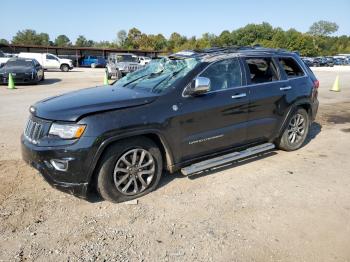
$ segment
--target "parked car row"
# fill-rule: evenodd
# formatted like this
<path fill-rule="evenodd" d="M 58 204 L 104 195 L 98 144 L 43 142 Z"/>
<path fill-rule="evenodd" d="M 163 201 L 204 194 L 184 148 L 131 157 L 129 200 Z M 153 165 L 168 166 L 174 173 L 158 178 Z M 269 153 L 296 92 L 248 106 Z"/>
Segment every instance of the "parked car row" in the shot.
<path fill-rule="evenodd" d="M 5 84 L 9 82 L 9 74 L 11 74 L 16 83 L 37 83 L 44 80 L 44 70 L 53 69 L 59 69 L 65 73 L 74 68 L 73 62 L 71 59 L 63 58 L 47 53 L 28 53 L 22 52 L 12 57 L 8 57 L 4 53 L 0 52 L 0 83 Z M 91 56 L 84 57 L 80 62 L 80 66 L 93 68 L 98 67 L 106 68 L 108 75 L 108 79 L 114 78 L 118 79 L 131 72 L 133 72 L 143 67 L 151 61 L 151 58 L 142 56 L 140 57 L 130 53 L 111 53 L 108 58 L 108 64 L 103 57 Z"/>
<path fill-rule="evenodd" d="M 326 56 L 324 57 L 302 57 L 303 62 L 307 65 L 311 67 L 332 67 L 335 65 L 350 65 L 350 56 Z"/>
<path fill-rule="evenodd" d="M 36 53 L 22 52 L 18 54 L 13 54 L 7 55 L 0 51 L 0 66 L 4 64 L 12 57 L 16 57 L 32 59 L 36 59 L 40 63 L 44 70 L 51 69 L 59 69 L 62 71 L 67 72 L 75 67 L 74 66 L 97 68 L 107 68 L 110 72 L 109 77 L 116 76 L 115 70 L 109 70 L 114 67 L 119 69 L 123 75 L 133 71 L 145 65 L 151 61 L 151 58 L 143 56 L 137 56 L 131 53 L 110 53 L 107 59 L 102 56 L 96 56 L 92 55 L 79 57 L 78 59 L 73 55 L 63 55 L 57 56 L 53 54 L 47 53 Z M 119 66 L 115 67 L 116 63 Z"/>

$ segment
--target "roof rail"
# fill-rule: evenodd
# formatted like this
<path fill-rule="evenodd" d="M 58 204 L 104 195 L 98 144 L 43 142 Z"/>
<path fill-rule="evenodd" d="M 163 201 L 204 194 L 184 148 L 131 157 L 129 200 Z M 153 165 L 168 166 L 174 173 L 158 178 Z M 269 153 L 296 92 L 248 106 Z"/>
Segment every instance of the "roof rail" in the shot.
<path fill-rule="evenodd" d="M 207 54 L 214 53 L 221 53 L 236 52 L 248 50 L 252 50 L 264 52 L 271 52 L 275 53 L 280 52 L 289 52 L 288 50 L 279 48 L 280 49 L 270 48 L 266 48 L 261 46 L 257 44 L 258 45 L 250 46 L 236 46 L 218 47 L 214 47 L 203 49 L 197 49 L 193 50 L 194 52 L 199 53 Z"/>
<path fill-rule="evenodd" d="M 224 52 L 229 52 L 249 49 L 253 49 L 256 47 L 250 46 L 228 46 L 226 47 L 214 47 L 202 49 L 195 49 L 194 51 L 198 53 L 207 53 Z"/>

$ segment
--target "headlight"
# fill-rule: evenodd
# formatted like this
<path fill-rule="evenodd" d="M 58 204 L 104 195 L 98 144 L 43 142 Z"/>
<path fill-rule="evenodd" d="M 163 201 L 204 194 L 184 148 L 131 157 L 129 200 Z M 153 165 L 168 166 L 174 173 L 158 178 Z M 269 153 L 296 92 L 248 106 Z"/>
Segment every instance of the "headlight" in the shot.
<path fill-rule="evenodd" d="M 86 127 L 86 125 L 70 124 L 59 124 L 53 123 L 50 128 L 49 133 L 49 134 L 58 136 L 63 139 L 69 139 L 80 138 L 82 135 Z"/>

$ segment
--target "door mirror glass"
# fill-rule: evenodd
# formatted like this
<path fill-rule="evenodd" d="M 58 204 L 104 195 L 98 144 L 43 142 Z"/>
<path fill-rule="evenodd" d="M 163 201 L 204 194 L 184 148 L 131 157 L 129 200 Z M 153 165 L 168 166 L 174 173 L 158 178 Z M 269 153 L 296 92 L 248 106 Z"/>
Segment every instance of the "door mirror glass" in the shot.
<path fill-rule="evenodd" d="M 206 77 L 196 77 L 191 84 L 190 88 L 189 89 L 189 94 L 194 96 L 203 94 L 207 93 L 210 89 L 210 79 Z"/>

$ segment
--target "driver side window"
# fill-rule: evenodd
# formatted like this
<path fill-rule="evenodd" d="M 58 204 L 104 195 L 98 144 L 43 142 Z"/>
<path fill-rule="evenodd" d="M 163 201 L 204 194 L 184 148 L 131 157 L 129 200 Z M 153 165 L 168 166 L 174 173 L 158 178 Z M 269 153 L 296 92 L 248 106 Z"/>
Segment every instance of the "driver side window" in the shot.
<path fill-rule="evenodd" d="M 47 56 L 46 54 L 47 59 L 54 60 L 58 60 L 53 56 L 48 54 Z"/>
<path fill-rule="evenodd" d="M 239 62 L 237 58 L 228 59 L 217 62 L 209 66 L 205 71 L 200 74 L 201 77 L 209 78 L 211 83 L 210 87 L 210 91 L 214 91 L 226 89 L 236 87 L 242 86 L 242 75 L 240 66 Z"/>

